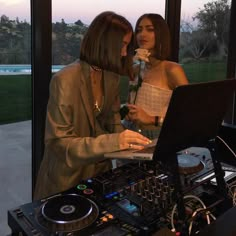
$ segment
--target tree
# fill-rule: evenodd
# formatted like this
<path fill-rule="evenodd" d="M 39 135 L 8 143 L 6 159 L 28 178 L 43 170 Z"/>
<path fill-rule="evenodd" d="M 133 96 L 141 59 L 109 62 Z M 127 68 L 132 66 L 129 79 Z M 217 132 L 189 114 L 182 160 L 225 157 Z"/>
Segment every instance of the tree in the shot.
<path fill-rule="evenodd" d="M 230 14 L 230 7 L 228 3 L 228 0 L 217 0 L 219 1 L 215 1 L 204 4 L 204 8 L 197 12 L 193 19 L 197 19 L 199 21 L 198 26 L 200 29 L 210 34 L 214 35 L 218 46 L 219 55 L 221 56 L 225 56 L 227 52 L 228 38 L 228 30 Z"/>
<path fill-rule="evenodd" d="M 85 32 L 87 31 L 87 26 L 83 24 L 80 20 L 77 21 L 73 24 L 66 24 L 64 20 L 63 19 L 60 23 L 58 22 L 52 24 L 52 29 L 53 33 L 52 37 L 53 41 L 52 48 L 52 53 L 53 63 L 56 64 L 67 64 L 73 61 L 79 57 L 79 53 L 81 41 Z"/>
<path fill-rule="evenodd" d="M 7 16 L 3 15 L 0 18 L 0 39 L 1 37 L 0 44 L 0 63 L 5 64 L 16 64 L 14 63 L 22 64 L 26 64 L 30 63 L 30 42 L 31 42 L 30 35 L 30 29 L 31 29 L 30 25 L 26 22 L 20 22 L 18 17 L 14 20 L 10 20 Z"/>
<path fill-rule="evenodd" d="M 30 62 L 31 55 L 30 51 L 31 47 L 31 39 L 30 34 L 31 28 L 29 23 L 20 21 L 18 17 L 16 17 L 16 20 L 10 20 L 7 16 L 3 15 L 0 18 L 0 64 L 29 64 Z M 57 22 L 52 24 L 52 39 L 53 41 L 52 48 L 53 64 L 60 64 L 64 65 L 70 63 L 78 58 L 81 41 L 88 27 L 79 20 L 72 24 L 68 24 L 61 18 L 61 22 Z"/>
<path fill-rule="evenodd" d="M 180 48 L 180 58 L 182 59 L 187 57 L 194 58 L 194 60 L 198 60 L 203 57 L 209 56 L 210 43 L 211 45 L 214 38 L 212 34 L 207 33 L 201 29 L 193 25 L 193 23 L 183 20 L 181 21 Z"/>

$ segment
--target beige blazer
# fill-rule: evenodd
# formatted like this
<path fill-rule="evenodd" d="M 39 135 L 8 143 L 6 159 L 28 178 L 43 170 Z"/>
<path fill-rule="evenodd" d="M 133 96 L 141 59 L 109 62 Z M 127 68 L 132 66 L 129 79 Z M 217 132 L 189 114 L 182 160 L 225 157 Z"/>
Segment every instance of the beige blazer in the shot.
<path fill-rule="evenodd" d="M 104 102 L 102 112 L 96 118 L 93 108 L 93 103 L 90 76 L 90 70 L 89 65 L 84 62 L 76 62 L 69 65 L 54 75 L 50 83 L 50 95 L 47 108 L 47 112 L 45 132 L 45 149 L 44 156 L 39 171 L 36 184 L 34 198 L 39 199 L 68 189 L 77 185 L 82 179 L 86 179 L 105 171 L 111 168 L 111 160 L 104 160 L 104 153 L 119 150 L 119 145 L 118 140 L 119 134 L 123 129 L 120 120 L 119 110 L 120 108 L 119 85 L 119 75 L 105 70 L 103 74 L 104 82 Z"/>

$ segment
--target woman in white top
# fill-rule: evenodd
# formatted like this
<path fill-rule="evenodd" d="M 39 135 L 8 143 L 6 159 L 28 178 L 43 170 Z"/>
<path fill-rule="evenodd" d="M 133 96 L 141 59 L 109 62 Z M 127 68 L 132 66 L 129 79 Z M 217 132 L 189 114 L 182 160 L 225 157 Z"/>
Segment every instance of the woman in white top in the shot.
<path fill-rule="evenodd" d="M 139 60 L 139 64 L 136 63 L 134 67 L 134 77 L 130 84 L 130 89 L 135 88 L 129 95 L 129 104 L 127 104 L 129 111 L 125 118 L 126 120 L 130 121 L 142 130 L 158 129 L 163 121 L 173 89 L 177 86 L 187 84 L 188 80 L 182 67 L 177 63 L 168 60 L 170 52 L 170 34 L 168 26 L 164 19 L 159 14 L 149 13 L 141 16 L 137 21 L 135 28 L 135 42 L 137 50 L 135 58 Z"/>

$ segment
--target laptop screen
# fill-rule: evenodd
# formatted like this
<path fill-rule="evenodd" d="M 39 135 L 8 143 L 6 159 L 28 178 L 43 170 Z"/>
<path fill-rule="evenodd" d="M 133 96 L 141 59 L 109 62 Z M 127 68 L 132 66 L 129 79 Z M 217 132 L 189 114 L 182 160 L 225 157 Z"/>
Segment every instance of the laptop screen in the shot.
<path fill-rule="evenodd" d="M 177 87 L 173 92 L 165 118 L 153 156 L 153 160 L 163 160 L 167 161 L 168 155 L 166 154 L 174 154 L 179 151 L 192 146 L 206 146 L 209 140 L 216 137 L 221 124 L 228 109 L 230 100 L 233 96 L 236 89 L 236 79 L 227 79 L 218 81 L 190 84 Z"/>

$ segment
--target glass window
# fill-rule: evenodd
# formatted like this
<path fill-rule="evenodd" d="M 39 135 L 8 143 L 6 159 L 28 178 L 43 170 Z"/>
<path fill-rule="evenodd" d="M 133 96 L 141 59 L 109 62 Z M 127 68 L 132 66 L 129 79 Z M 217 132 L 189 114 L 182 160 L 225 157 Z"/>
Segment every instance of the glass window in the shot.
<path fill-rule="evenodd" d="M 52 39 L 52 59 L 54 66 L 57 65 L 56 71 L 63 66 L 72 62 L 78 58 L 79 54 L 80 44 L 84 34 L 88 26 L 95 17 L 95 16 L 104 11 L 113 11 L 126 17 L 134 27 L 138 17 L 145 13 L 149 13 L 156 12 L 165 17 L 165 0 L 149 0 L 145 1 L 145 4 L 141 4 L 135 0 L 122 0 L 116 1 L 106 0 L 100 1 L 88 0 L 84 1 L 72 0 L 67 0 L 66 7 L 65 6 L 65 1 L 61 0 L 52 0 L 52 32 L 53 30 Z M 121 103 L 125 103 L 127 98 L 128 88 L 128 79 L 121 79 Z"/>
<path fill-rule="evenodd" d="M 26 0 L 18 1 L 7 1 L 1 0 L 0 30 L 0 148 L 1 152 L 0 159 L 0 184 L 1 188 L 0 207 L 0 235 L 7 235 L 11 232 L 7 224 L 7 210 L 8 210 L 31 201 L 31 181 L 32 177 L 31 172 L 31 105 L 32 98 L 31 91 L 31 46 L 30 5 L 30 1 Z"/>
<path fill-rule="evenodd" d="M 179 61 L 183 66 L 190 82 L 199 82 L 226 79 L 226 74 L 228 42 L 229 22 L 231 1 L 223 0 L 192 0 L 191 2 L 187 0 L 182 0 L 181 18 L 180 37 Z"/>

